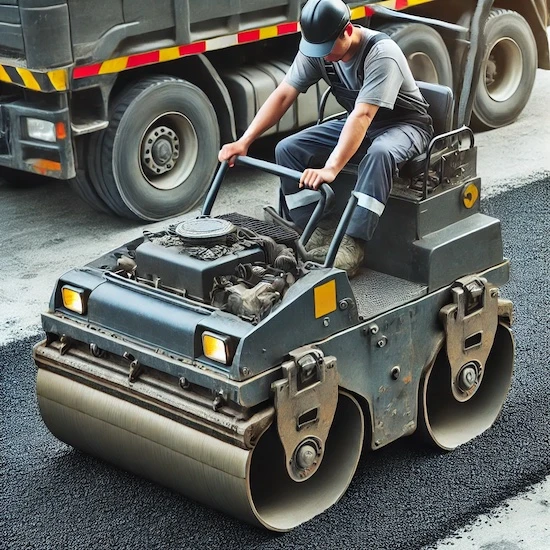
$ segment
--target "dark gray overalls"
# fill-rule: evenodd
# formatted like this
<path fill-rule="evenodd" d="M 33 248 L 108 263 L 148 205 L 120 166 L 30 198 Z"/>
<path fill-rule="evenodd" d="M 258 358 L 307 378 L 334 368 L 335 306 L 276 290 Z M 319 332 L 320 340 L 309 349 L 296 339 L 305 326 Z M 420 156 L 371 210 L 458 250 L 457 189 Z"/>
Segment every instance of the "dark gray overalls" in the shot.
<path fill-rule="evenodd" d="M 401 164 L 413 157 L 424 152 L 433 133 L 432 122 L 424 107 L 423 113 L 404 106 L 398 94 L 394 109 L 380 108 L 369 128 L 365 139 L 350 162 L 359 164 L 355 190 L 359 196 L 358 204 L 347 231 L 347 235 L 364 240 L 370 239 L 384 210 L 390 191 L 394 175 Z M 338 142 L 345 120 L 332 120 L 303 130 L 280 141 L 276 148 L 275 155 L 277 164 L 301 171 L 307 168 L 322 168 Z M 281 177 L 281 188 L 284 196 L 283 211 L 300 227 L 305 227 L 319 198 L 319 192 L 308 189 L 300 190 L 295 180 Z M 325 71 L 335 99 L 349 113 L 353 111 L 359 91 L 346 88 L 331 63 L 325 61 Z M 361 67 L 371 49 L 378 41 L 390 39 L 386 34 L 379 33 L 369 39 L 364 51 Z M 363 75 L 359 74 L 359 81 L 363 82 Z M 335 192 L 339 192 L 336 183 Z"/>

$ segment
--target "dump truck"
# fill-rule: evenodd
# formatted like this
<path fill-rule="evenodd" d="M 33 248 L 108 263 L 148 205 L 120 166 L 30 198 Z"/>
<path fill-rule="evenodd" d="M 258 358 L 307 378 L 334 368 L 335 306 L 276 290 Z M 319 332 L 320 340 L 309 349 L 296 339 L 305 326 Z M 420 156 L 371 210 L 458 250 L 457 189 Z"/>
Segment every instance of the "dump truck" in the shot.
<path fill-rule="evenodd" d="M 366 261 L 355 278 L 334 267 L 335 257 L 359 198 L 354 189 L 358 166 L 348 165 L 331 186 L 323 184 L 312 217 L 301 233 L 284 215 L 284 208 L 267 207 L 263 221 L 237 212 L 212 216 L 215 201 L 229 166 L 222 162 L 211 184 L 200 215 L 149 232 L 58 278 L 42 322 L 45 338 L 32 349 L 37 369 L 36 391 L 41 417 L 52 434 L 65 443 L 257 526 L 286 532 L 330 508 L 345 493 L 363 453 L 384 448 L 400 438 L 415 435 L 447 452 L 483 434 L 498 418 L 511 384 L 514 363 L 513 306 L 499 292 L 509 278 L 510 261 L 504 257 L 500 221 L 480 211 L 481 181 L 477 174 L 475 135 L 466 124 L 473 106 L 475 67 L 482 64 L 475 41 L 465 58 L 463 92 L 455 98 L 450 87 L 418 82 L 428 102 L 436 134 L 425 152 L 401 166 L 379 226 L 366 247 Z M 328 213 L 340 219 L 323 265 L 312 261 L 305 246 L 319 221 Z M 236 163 L 299 181 L 302 173 L 261 160 L 241 156 Z M 479 31 L 490 10 L 478 9 L 472 24 Z"/>
<path fill-rule="evenodd" d="M 228 2 L 169 0 L 124 2 L 120 0 L 5 0 L 0 3 L 0 175 L 16 184 L 29 178 L 25 172 L 67 180 L 85 202 L 95 209 L 122 217 L 152 221 L 165 219 L 189 211 L 204 195 L 216 167 L 216 153 L 222 142 L 232 141 L 243 132 L 267 96 L 283 78 L 298 47 L 299 16 L 304 0 L 240 0 Z M 513 122 L 526 106 L 538 67 L 550 69 L 546 28 L 548 21 L 548 0 L 494 0 L 478 48 L 482 57 L 472 118 L 477 128 L 494 128 Z M 462 75 L 458 68 L 471 39 L 471 22 L 478 0 L 387 0 L 350 3 L 353 20 L 386 32 L 402 47 L 418 80 L 446 85 L 459 92 Z M 272 132 L 290 132 L 315 121 L 318 102 L 326 86 L 322 83 L 303 96 Z M 450 38 L 446 22 L 463 28 L 461 39 Z M 339 107 L 332 101 L 326 108 L 333 111 Z"/>

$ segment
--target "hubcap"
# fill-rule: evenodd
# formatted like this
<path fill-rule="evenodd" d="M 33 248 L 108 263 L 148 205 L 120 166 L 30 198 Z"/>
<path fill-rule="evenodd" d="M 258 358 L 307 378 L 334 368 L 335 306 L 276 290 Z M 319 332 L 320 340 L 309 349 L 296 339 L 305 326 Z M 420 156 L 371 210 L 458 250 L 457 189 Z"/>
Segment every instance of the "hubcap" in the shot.
<path fill-rule="evenodd" d="M 168 190 L 176 188 L 184 182 L 195 167 L 198 155 L 198 139 L 194 128 L 190 120 L 181 113 L 171 112 L 162 115 L 149 124 L 142 136 L 140 152 L 140 165 L 142 174 L 151 186 L 161 190 Z"/>
<path fill-rule="evenodd" d="M 516 92 L 520 86 L 523 75 L 523 55 L 519 46 L 513 39 L 506 37 L 497 41 L 490 51 L 485 64 L 485 85 L 489 96 L 496 102 L 504 102 L 510 99 Z"/>

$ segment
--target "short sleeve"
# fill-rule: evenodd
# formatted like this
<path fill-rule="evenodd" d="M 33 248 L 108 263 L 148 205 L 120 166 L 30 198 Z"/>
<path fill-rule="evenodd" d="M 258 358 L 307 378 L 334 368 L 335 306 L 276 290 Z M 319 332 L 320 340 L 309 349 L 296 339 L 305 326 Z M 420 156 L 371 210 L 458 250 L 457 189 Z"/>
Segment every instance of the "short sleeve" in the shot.
<path fill-rule="evenodd" d="M 370 62 L 365 68 L 365 74 L 363 84 L 359 92 L 356 103 L 367 103 L 390 109 L 394 108 L 395 102 L 404 80 L 404 78 L 398 64 L 395 60 L 389 57 L 383 57 Z"/>
<path fill-rule="evenodd" d="M 305 56 L 299 51 L 285 77 L 285 81 L 301 93 L 305 93 L 310 87 L 322 78 L 322 74 L 319 60 Z"/>

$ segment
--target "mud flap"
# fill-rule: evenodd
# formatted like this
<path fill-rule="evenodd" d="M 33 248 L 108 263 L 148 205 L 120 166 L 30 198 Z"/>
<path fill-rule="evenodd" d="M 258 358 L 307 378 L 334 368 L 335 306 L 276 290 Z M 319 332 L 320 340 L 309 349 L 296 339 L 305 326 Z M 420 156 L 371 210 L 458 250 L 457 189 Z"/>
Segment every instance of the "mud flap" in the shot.
<path fill-rule="evenodd" d="M 338 401 L 338 376 L 335 356 L 325 357 L 320 350 L 310 347 L 304 347 L 290 353 L 291 360 L 282 364 L 284 378 L 272 384 L 276 413 L 278 434 L 284 450 L 287 471 L 292 480 L 298 482 L 305 481 L 315 473 L 320 466 L 325 450 L 325 443 L 333 421 Z"/>

